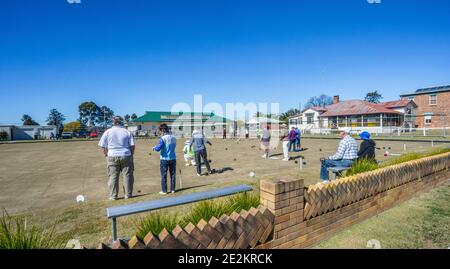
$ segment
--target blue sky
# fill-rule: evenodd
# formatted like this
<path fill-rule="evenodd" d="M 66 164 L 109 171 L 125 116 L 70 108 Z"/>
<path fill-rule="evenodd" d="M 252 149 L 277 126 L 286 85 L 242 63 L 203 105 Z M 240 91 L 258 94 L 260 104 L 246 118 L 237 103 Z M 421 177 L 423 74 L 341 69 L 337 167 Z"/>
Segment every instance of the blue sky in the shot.
<path fill-rule="evenodd" d="M 450 84 L 450 0 L 382 0 L 382 4 L 370 4 L 365 0 L 266 1 L 260 0 L 194 1 L 152 0 L 81 0 L 81 4 L 68 4 L 66 0 L 11 0 L 0 2 L 0 123 L 20 123 L 21 116 L 26 113 L 40 123 L 44 123 L 50 109 L 55 107 L 72 121 L 78 116 L 77 107 L 83 101 L 93 101 L 100 105 L 107 105 L 118 114 L 135 113 L 139 115 L 148 110 L 168 110 L 177 102 L 193 103 L 193 94 L 203 94 L 203 103 L 252 102 L 279 102 L 282 111 L 306 102 L 309 97 L 323 93 L 331 96 L 337 94 L 343 99 L 363 98 L 368 91 L 379 90 L 387 100 L 398 99 L 400 94 L 424 87 Z"/>

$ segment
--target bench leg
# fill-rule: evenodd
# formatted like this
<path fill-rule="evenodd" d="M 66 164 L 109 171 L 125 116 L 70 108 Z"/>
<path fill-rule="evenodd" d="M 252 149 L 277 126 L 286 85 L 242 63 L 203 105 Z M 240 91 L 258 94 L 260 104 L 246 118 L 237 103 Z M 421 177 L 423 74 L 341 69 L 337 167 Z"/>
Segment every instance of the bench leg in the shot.
<path fill-rule="evenodd" d="M 116 218 L 112 218 L 112 230 L 113 240 L 113 244 L 117 239 L 117 227 Z"/>
<path fill-rule="evenodd" d="M 332 171 L 332 176 L 331 180 L 336 180 L 337 176 L 337 173 L 333 172 Z"/>

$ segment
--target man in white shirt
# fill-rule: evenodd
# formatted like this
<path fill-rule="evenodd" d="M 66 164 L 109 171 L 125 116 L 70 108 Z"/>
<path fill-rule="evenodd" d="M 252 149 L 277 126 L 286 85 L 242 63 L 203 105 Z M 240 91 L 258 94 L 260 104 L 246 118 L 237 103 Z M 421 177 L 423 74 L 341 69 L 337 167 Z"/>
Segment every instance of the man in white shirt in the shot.
<path fill-rule="evenodd" d="M 108 184 L 110 196 L 110 200 L 115 200 L 118 198 L 119 184 L 119 178 L 121 172 L 123 175 L 123 182 L 125 190 L 125 199 L 131 198 L 133 189 L 134 177 L 133 173 L 134 171 L 133 157 L 135 149 L 134 139 L 131 133 L 123 127 L 123 119 L 119 116 L 115 116 L 113 120 L 113 127 L 105 131 L 100 140 L 99 145 L 102 149 L 107 161 L 107 168 L 109 180 L 108 179 Z"/>

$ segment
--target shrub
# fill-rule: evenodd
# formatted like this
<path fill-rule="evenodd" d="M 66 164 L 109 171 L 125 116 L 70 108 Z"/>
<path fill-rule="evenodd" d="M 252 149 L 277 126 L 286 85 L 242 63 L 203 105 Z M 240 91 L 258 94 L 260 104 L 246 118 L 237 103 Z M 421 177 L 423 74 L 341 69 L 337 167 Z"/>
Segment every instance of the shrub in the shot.
<path fill-rule="evenodd" d="M 413 153 L 408 153 L 394 158 L 386 161 L 381 164 L 380 167 L 385 167 L 394 165 L 410 161 L 419 159 L 420 158 L 424 155 L 416 152 L 411 152 Z"/>
<path fill-rule="evenodd" d="M 26 219 L 23 217 L 13 218 L 8 215 L 6 211 L 4 211 L 3 215 L 0 219 L 0 249 L 42 249 L 63 248 L 65 241 L 64 237 L 57 238 L 54 233 L 55 224 L 48 232 L 34 226 L 28 227 Z"/>
<path fill-rule="evenodd" d="M 150 231 L 153 235 L 157 235 L 165 228 L 170 231 L 174 229 L 179 221 L 178 216 L 173 214 L 164 214 L 160 212 L 155 212 L 148 215 L 148 216 L 140 220 L 136 234 L 137 237 L 143 239 Z"/>
<path fill-rule="evenodd" d="M 190 211 L 186 214 L 181 222 L 182 226 L 186 226 L 189 223 L 197 224 L 201 220 L 209 221 L 213 217 L 219 218 L 221 216 L 230 212 L 230 208 L 226 204 L 222 202 L 212 200 L 214 201 L 203 201 L 193 206 Z"/>
<path fill-rule="evenodd" d="M 230 197 L 224 201 L 213 200 L 203 201 L 196 204 L 183 216 L 179 217 L 178 215 L 157 213 L 151 213 L 146 217 L 142 219 L 137 224 L 137 229 L 136 236 L 142 239 L 150 232 L 157 236 L 165 227 L 169 231 L 173 230 L 178 223 L 182 227 L 184 227 L 190 223 L 196 224 L 202 220 L 208 221 L 213 217 L 219 218 L 224 214 L 230 215 L 234 211 L 239 212 L 244 209 L 248 210 L 252 207 L 257 207 L 259 204 L 259 194 L 255 193 L 255 194 L 242 193 Z"/>
<path fill-rule="evenodd" d="M 248 210 L 253 207 L 255 208 L 259 206 L 260 202 L 259 194 L 257 193 L 242 193 L 237 195 L 236 195 L 229 198 L 226 203 L 229 211 L 225 214 L 230 214 L 234 211 L 239 212 L 244 209 Z"/>
<path fill-rule="evenodd" d="M 255 194 L 242 193 L 230 197 L 223 202 L 217 201 L 207 201 L 201 202 L 192 207 L 190 211 L 183 219 L 183 225 L 187 225 L 189 222 L 197 224 L 201 219 L 208 221 L 213 217 L 219 218 L 224 214 L 230 215 L 233 212 L 239 212 L 244 209 L 248 210 L 253 207 L 259 207 L 259 195 Z"/>
<path fill-rule="evenodd" d="M 8 133 L 4 131 L 0 131 L 0 141 L 7 140 L 8 138 Z"/>
<path fill-rule="evenodd" d="M 363 159 L 356 161 L 346 173 L 346 176 L 349 176 L 357 174 L 374 170 L 378 168 L 378 163 L 377 165 L 376 161 L 367 159 Z"/>
<path fill-rule="evenodd" d="M 414 152 L 405 154 L 386 161 L 378 165 L 374 162 L 369 160 L 359 160 L 354 163 L 350 169 L 346 171 L 346 176 L 349 176 L 365 172 L 371 171 L 376 169 L 390 166 L 426 157 L 437 155 L 444 153 L 450 152 L 450 148 L 439 148 L 428 152 L 422 153 Z"/>

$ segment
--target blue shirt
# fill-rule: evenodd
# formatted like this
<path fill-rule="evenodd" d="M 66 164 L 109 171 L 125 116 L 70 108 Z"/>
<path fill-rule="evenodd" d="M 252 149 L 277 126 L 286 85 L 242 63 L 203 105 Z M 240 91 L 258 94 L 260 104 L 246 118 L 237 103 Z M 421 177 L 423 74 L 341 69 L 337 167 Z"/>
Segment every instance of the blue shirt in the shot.
<path fill-rule="evenodd" d="M 190 143 L 189 147 L 193 147 L 191 146 L 194 145 L 193 150 L 194 148 L 194 152 L 196 152 L 205 149 L 205 143 L 208 143 L 208 141 L 204 136 L 202 133 L 197 133 L 192 136 L 192 139 Z"/>
<path fill-rule="evenodd" d="M 159 139 L 159 143 L 153 149 L 158 152 L 160 152 L 160 159 L 163 160 L 175 160 L 176 158 L 176 152 L 175 154 L 176 146 L 176 137 L 171 134 L 165 134 Z"/>

